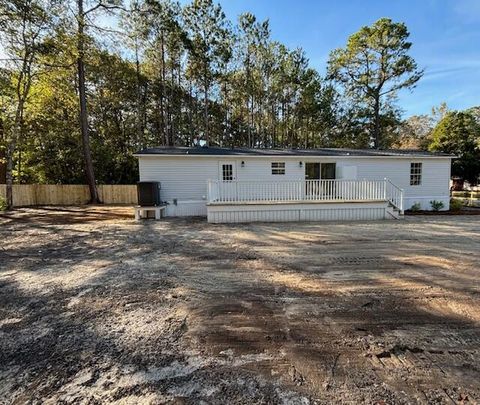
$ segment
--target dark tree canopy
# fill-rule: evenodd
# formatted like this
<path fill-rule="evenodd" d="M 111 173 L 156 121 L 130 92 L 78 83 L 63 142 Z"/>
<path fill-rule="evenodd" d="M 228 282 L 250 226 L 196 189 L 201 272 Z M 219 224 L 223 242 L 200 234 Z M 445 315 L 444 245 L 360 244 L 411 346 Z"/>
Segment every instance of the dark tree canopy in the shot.
<path fill-rule="evenodd" d="M 349 37 L 346 47 L 337 49 L 331 52 L 328 69 L 330 77 L 342 85 L 347 96 L 353 99 L 363 111 L 363 116 L 369 124 L 368 131 L 375 147 L 383 147 L 388 146 L 388 142 L 385 138 L 389 132 L 391 120 L 395 118 L 395 108 L 392 108 L 392 101 L 400 89 L 407 88 L 412 88 L 421 77 L 423 72 L 419 70 L 415 61 L 408 53 L 412 44 L 408 41 L 409 33 L 404 23 L 394 23 L 391 19 L 381 18 L 372 25 L 363 27 L 356 33 Z"/>
<path fill-rule="evenodd" d="M 448 113 L 438 124 L 434 129 L 431 136 L 432 141 L 429 148 L 433 151 L 439 151 L 454 154 L 459 158 L 454 161 L 452 168 L 452 174 L 460 176 L 472 184 L 477 184 L 480 173 L 480 124 L 473 113 L 468 111 L 453 111 Z"/>
<path fill-rule="evenodd" d="M 230 21 L 215 0 L 193 0 L 190 4 L 168 0 L 68 0 L 7 0 L 0 6 L 1 42 L 7 57 L 0 64 L 0 180 L 5 174 L 5 162 L 9 160 L 11 182 L 36 183 L 128 183 L 134 183 L 138 177 L 136 160 L 132 154 L 141 148 L 162 145 L 192 146 L 196 140 L 203 139 L 213 146 L 234 147 L 247 146 L 257 148 L 370 147 L 373 138 L 378 146 L 425 147 L 430 143 L 432 129 L 445 113 L 441 108 L 430 117 L 402 122 L 401 113 L 395 103 L 398 89 L 413 87 L 422 74 L 409 54 L 410 46 L 408 31 L 404 24 L 382 19 L 351 36 L 346 47 L 332 52 L 328 73 L 324 76 L 311 67 L 306 54 L 301 48 L 291 49 L 271 37 L 269 22 L 260 20 L 250 12 L 240 15 L 237 21 Z M 29 41 L 22 44 L 18 21 L 29 26 Z M 83 22 L 78 13 L 79 3 L 83 4 Z M 19 82 L 27 92 L 16 93 Z M 104 26 L 109 21 L 116 21 L 112 26 Z M 471 112 L 478 119 L 478 109 Z"/>

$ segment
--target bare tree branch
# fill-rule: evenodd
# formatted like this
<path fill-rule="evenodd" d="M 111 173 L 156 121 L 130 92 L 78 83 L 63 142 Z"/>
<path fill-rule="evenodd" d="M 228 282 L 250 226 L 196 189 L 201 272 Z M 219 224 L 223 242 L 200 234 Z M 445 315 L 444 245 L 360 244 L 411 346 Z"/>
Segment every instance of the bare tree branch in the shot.
<path fill-rule="evenodd" d="M 99 3 L 84 12 L 83 15 L 86 16 L 92 12 L 93 12 L 98 9 L 102 8 L 102 9 L 110 11 L 115 10 L 121 10 L 126 12 L 128 10 L 124 7 L 119 5 L 110 5 L 106 4 L 101 1 Z"/>

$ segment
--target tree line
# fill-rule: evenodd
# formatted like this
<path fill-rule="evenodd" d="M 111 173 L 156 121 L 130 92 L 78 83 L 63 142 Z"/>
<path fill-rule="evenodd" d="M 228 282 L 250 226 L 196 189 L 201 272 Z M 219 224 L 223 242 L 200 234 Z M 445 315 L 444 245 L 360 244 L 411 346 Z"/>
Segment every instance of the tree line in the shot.
<path fill-rule="evenodd" d="M 438 107 L 433 108 L 430 114 L 412 116 L 402 122 L 399 131 L 399 135 L 393 146 L 406 149 L 420 149 L 448 153 L 456 156 L 452 163 L 452 176 L 459 177 L 473 185 L 477 185 L 479 181 L 480 169 L 480 107 L 474 107 L 461 111 L 450 110 L 445 102 Z"/>
<path fill-rule="evenodd" d="M 326 72 L 322 75 L 310 66 L 307 56 L 301 48 L 291 49 L 272 38 L 268 21 L 260 21 L 251 13 L 241 14 L 235 22 L 227 19 L 220 5 L 211 0 L 196 0 L 184 5 L 172 0 L 69 0 L 4 0 L 0 6 L 0 40 L 4 52 L 0 56 L 0 157 L 8 190 L 13 182 L 70 183 L 89 183 L 93 202 L 98 200 L 95 183 L 131 183 L 137 180 L 137 166 L 132 154 L 142 148 L 160 145 L 190 146 L 197 142 L 226 147 L 285 148 L 346 147 L 358 148 L 402 146 L 409 132 L 396 103 L 398 90 L 413 88 L 424 73 L 409 54 L 411 44 L 407 27 L 385 17 L 351 35 L 344 47 L 332 51 Z"/>

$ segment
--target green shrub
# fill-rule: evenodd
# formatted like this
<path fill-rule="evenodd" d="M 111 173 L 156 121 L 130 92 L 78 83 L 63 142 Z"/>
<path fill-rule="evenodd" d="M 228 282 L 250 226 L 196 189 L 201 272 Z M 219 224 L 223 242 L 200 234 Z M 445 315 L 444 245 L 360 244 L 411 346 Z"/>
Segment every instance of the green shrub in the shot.
<path fill-rule="evenodd" d="M 463 203 L 462 201 L 458 199 L 452 198 L 450 201 L 450 210 L 453 211 L 460 211 L 463 207 Z"/>
<path fill-rule="evenodd" d="M 420 211 L 421 207 L 421 206 L 420 202 L 417 202 L 413 204 L 410 209 L 412 211 Z"/>
<path fill-rule="evenodd" d="M 1 197 L 0 198 L 0 211 L 5 211 L 7 208 L 7 203 L 5 198 Z"/>
<path fill-rule="evenodd" d="M 431 202 L 430 200 L 430 204 L 433 211 L 438 211 L 444 208 L 444 203 L 441 201 L 436 200 L 432 200 Z"/>

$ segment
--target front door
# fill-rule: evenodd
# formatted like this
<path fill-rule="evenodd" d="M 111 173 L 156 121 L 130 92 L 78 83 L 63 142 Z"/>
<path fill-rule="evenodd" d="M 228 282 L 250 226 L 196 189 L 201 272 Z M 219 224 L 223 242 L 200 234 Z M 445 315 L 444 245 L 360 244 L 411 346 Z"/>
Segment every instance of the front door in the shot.
<path fill-rule="evenodd" d="M 221 161 L 223 162 L 219 162 L 219 180 L 224 181 L 232 181 L 236 180 L 236 162 L 234 161 Z"/>
<path fill-rule="evenodd" d="M 237 190 L 236 179 L 236 161 L 220 161 L 219 164 L 219 189 L 220 197 L 222 201 L 228 201 L 232 202 L 236 201 L 236 194 Z"/>

